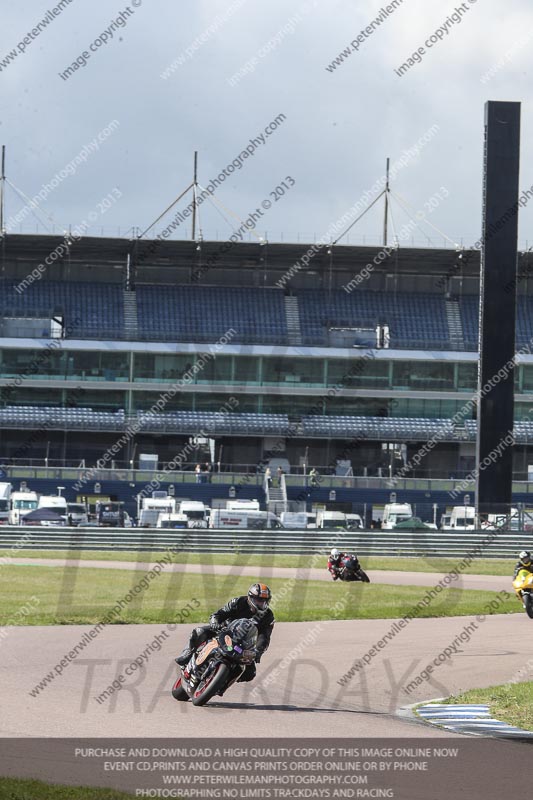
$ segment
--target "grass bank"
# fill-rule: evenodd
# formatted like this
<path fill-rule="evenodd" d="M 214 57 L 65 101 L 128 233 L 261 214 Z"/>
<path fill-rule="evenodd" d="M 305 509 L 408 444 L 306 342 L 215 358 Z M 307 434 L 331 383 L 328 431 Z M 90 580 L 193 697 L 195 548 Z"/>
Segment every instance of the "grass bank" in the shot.
<path fill-rule="evenodd" d="M 443 702 L 448 704 L 465 703 L 485 704 L 489 706 L 490 712 L 494 718 L 529 731 L 533 731 L 533 682 L 529 681 L 522 683 L 512 683 L 480 689 L 475 689 L 447 699 Z"/>
<path fill-rule="evenodd" d="M 3 565 L 0 586 L 0 625 L 92 624 L 101 621 L 119 600 L 126 601 L 119 615 L 112 619 L 119 623 L 196 623 L 206 621 L 210 614 L 232 597 L 246 593 L 251 583 L 264 577 L 259 571 L 256 576 L 240 577 L 233 575 L 170 573 L 162 572 L 136 594 L 134 589 L 146 575 L 145 571 L 106 570 L 85 568 L 43 566 L 39 567 Z M 427 587 L 312 581 L 274 578 L 268 581 L 274 596 L 274 609 L 277 620 L 287 622 L 310 620 L 399 618 L 405 615 L 431 590 Z M 494 592 L 450 588 L 442 591 L 420 610 L 419 617 L 461 616 L 491 613 L 487 606 L 494 601 Z M 497 607 L 498 613 L 519 612 L 515 597 L 510 596 Z"/>
<path fill-rule="evenodd" d="M 245 554 L 223 553 L 202 554 L 198 553 L 176 553 L 172 558 L 174 563 L 235 565 L 239 566 L 246 565 L 266 568 L 271 566 L 295 568 L 308 566 L 314 557 L 309 555 Z M 121 551 L 86 551 L 82 552 L 61 550 L 54 551 L 42 550 L 23 550 L 13 553 L 8 550 L 0 550 L 0 557 L 58 559 L 73 558 L 81 560 L 129 561 L 147 562 L 157 560 L 162 551 L 145 552 Z M 429 558 L 392 557 L 386 558 L 361 556 L 360 560 L 366 570 L 376 569 L 415 572 L 430 572 L 447 573 L 461 562 L 461 558 L 443 558 L 435 557 Z M 507 576 L 512 574 L 516 559 L 477 559 L 461 574 L 481 574 Z M 314 562 L 316 567 L 326 566 L 327 556 L 322 561 L 318 560 Z"/>
<path fill-rule="evenodd" d="M 40 781 L 6 778 L 0 778 L 0 800 L 124 800 L 131 799 L 134 795 L 111 789 L 106 789 L 52 785 Z"/>

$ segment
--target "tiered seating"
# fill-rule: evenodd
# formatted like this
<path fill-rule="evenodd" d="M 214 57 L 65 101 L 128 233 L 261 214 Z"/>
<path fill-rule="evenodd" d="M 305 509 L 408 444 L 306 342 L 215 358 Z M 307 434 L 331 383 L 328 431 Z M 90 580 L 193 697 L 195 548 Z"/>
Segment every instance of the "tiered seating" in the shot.
<path fill-rule="evenodd" d="M 459 301 L 464 343 L 466 350 L 478 350 L 479 324 L 479 297 L 477 296 L 463 296 Z"/>
<path fill-rule="evenodd" d="M 151 340 L 167 340 L 201 342 L 216 342 L 233 327 L 235 333 L 228 336 L 229 343 L 288 344 L 283 291 L 276 289 L 261 289 L 238 287 L 167 286 L 138 285 L 136 291 L 139 338 Z"/>
<path fill-rule="evenodd" d="M 533 302 L 531 297 L 518 296 L 517 301 L 517 311 L 516 334 L 516 345 L 517 349 L 529 344 L 532 345 L 533 327 Z"/>
<path fill-rule="evenodd" d="M 4 279 L 0 281 L 0 313 L 4 316 L 29 315 L 52 317 L 58 313 L 63 315 L 68 332 L 68 338 L 124 338 L 123 309 L 123 294 L 121 285 L 84 282 L 51 281 L 44 279 L 34 282 L 18 293 L 15 288 L 18 283 Z"/>
<path fill-rule="evenodd" d="M 126 416 L 123 409 L 116 412 L 96 411 L 90 408 L 62 408 L 43 406 L 13 406 L 0 408 L 0 426 L 16 428 L 37 428 L 45 425 L 50 429 L 112 430 L 121 431 L 129 427 L 136 430 L 155 432 L 159 431 L 195 433 L 203 429 L 207 432 L 233 434 L 280 435 L 288 433 L 289 421 L 287 414 L 272 414 L 238 413 L 224 414 L 217 412 L 156 412 L 140 411 L 133 415 Z"/>
<path fill-rule="evenodd" d="M 336 416 L 308 416 L 302 418 L 305 433 L 312 436 L 318 436 L 322 435 L 334 438 L 340 438 L 359 435 L 363 438 L 374 439 L 386 439 L 390 437 L 396 439 L 421 439 L 426 440 L 434 436 L 439 439 L 447 440 L 454 439 L 454 430 L 449 420 L 445 419 L 427 419 L 386 417 Z"/>
<path fill-rule="evenodd" d="M 444 298 L 439 295 L 423 293 L 390 293 L 360 290 L 355 290 L 348 294 L 342 290 L 327 292 L 315 290 L 302 290 L 297 293 L 299 301 L 300 318 L 303 344 L 328 346 L 327 330 L 331 327 L 376 327 L 379 323 L 390 326 L 390 347 L 419 347 L 433 346 L 442 348 L 450 345 Z"/>
<path fill-rule="evenodd" d="M 49 428 L 66 427 L 70 429 L 93 430 L 123 430 L 125 423 L 125 416 L 123 408 L 115 412 L 95 411 L 89 408 L 62 408 L 42 406 L 16 406 L 0 408 L 0 424 L 7 427 L 36 428 L 45 424 Z"/>

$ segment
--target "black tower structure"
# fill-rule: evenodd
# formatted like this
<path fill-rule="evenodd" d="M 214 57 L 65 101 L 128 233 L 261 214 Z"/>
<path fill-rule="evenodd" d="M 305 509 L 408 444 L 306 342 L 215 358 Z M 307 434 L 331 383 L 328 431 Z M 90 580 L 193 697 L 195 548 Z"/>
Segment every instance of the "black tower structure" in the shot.
<path fill-rule="evenodd" d="M 515 331 L 516 317 L 516 290 L 520 123 L 520 103 L 488 101 L 485 106 L 485 122 L 482 247 L 480 277 L 480 301 L 477 459 L 476 504 L 478 514 L 511 512 L 512 492 Z"/>

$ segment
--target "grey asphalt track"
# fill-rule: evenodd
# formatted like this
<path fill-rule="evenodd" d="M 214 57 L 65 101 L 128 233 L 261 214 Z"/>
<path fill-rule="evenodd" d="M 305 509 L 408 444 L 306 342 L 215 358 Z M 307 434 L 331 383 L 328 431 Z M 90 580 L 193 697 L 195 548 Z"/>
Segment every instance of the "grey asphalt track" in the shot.
<path fill-rule="evenodd" d="M 411 620 L 404 628 L 394 630 L 395 620 L 364 620 L 287 623 L 276 624 L 270 648 L 258 667 L 258 675 L 254 683 L 234 685 L 223 698 L 217 698 L 201 709 L 173 700 L 169 692 L 178 670 L 173 660 L 188 637 L 191 627 L 182 624 L 169 631 L 167 625 L 114 625 L 105 627 L 54 679 L 35 693 L 35 688 L 94 626 L 57 626 L 11 627 L 0 641 L 0 673 L 2 685 L 1 737 L 58 736 L 124 737 L 213 736 L 241 737 L 250 735 L 298 737 L 410 737 L 445 738 L 451 734 L 397 716 L 400 707 L 475 687 L 503 683 L 514 678 L 520 670 L 531 673 L 524 641 L 533 631 L 533 623 L 524 613 L 483 618 L 463 617 Z M 434 573 L 371 572 L 372 581 L 416 585 L 434 585 L 442 576 Z M 460 580 L 463 588 L 510 589 L 509 577 L 465 576 Z M 80 568 L 145 569 L 150 565 L 127 562 L 71 561 Z M 409 692 L 405 686 L 456 640 L 455 648 L 435 666 L 431 675 Z M 63 560 L 16 558 L 12 563 L 47 567 L 70 564 Z M 260 572 L 263 577 L 296 577 L 293 569 L 273 568 Z M 147 663 L 132 672 L 130 664 L 152 644 Z M 303 572 L 297 577 L 330 580 L 325 569 Z M 199 565 L 173 564 L 172 570 L 198 573 L 206 568 Z M 353 668 L 354 662 L 367 654 L 367 665 L 358 671 Z M 209 567 L 221 575 L 236 571 L 230 566 Z M 115 680 L 117 685 L 110 697 L 97 699 Z M 257 567 L 240 567 L 239 573 L 257 576 Z M 458 638 L 470 624 L 470 633 L 461 643 Z M 370 651 L 385 636 L 386 646 Z M 338 682 L 352 669 L 352 676 L 343 684 Z"/>

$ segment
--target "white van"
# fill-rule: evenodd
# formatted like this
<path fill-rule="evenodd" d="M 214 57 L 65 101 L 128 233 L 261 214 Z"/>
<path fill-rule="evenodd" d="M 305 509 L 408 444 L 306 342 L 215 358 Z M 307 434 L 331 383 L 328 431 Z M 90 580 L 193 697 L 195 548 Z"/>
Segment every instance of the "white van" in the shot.
<path fill-rule="evenodd" d="M 0 483 L 0 524 L 7 524 L 9 521 L 9 512 L 10 502 L 12 487 L 11 483 Z"/>
<path fill-rule="evenodd" d="M 317 512 L 317 518 L 316 527 L 319 529 L 329 530 L 342 529 L 346 529 L 347 525 L 346 516 L 344 512 L 319 509 Z"/>
<path fill-rule="evenodd" d="M 384 506 L 381 530 L 393 530 L 398 523 L 405 522 L 413 517 L 413 513 L 411 505 L 407 503 L 391 503 Z"/>
<path fill-rule="evenodd" d="M 86 526 L 89 522 L 87 510 L 84 504 L 80 503 L 67 503 L 67 521 L 69 525 L 76 526 Z"/>
<path fill-rule="evenodd" d="M 454 506 L 449 516 L 449 520 L 446 526 L 442 525 L 443 530 L 475 530 L 475 508 L 470 506 Z"/>
<path fill-rule="evenodd" d="M 67 524 L 67 503 L 66 498 L 60 495 L 40 495 L 38 503 L 38 509 L 47 509 L 56 513 L 61 516 L 65 524 Z"/>
<path fill-rule="evenodd" d="M 31 511 L 37 509 L 38 505 L 38 494 L 29 490 L 23 491 L 16 491 L 11 494 L 11 506 L 9 514 L 9 525 L 17 525 L 21 524 L 24 516 Z"/>
<path fill-rule="evenodd" d="M 348 513 L 344 516 L 346 516 L 346 524 L 348 528 L 353 530 L 356 529 L 363 529 L 363 522 L 362 517 L 358 514 L 352 513 Z"/>
<path fill-rule="evenodd" d="M 280 521 L 284 528 L 289 529 L 303 530 L 307 529 L 308 517 L 307 512 L 303 511 L 304 512 L 282 512 L 280 515 Z"/>
<path fill-rule="evenodd" d="M 226 509 L 232 511 L 260 511 L 260 504 L 259 500 L 253 499 L 235 499 L 226 501 Z"/>
<path fill-rule="evenodd" d="M 177 513 L 171 513 L 169 514 L 161 513 L 158 518 L 156 528 L 173 529 L 186 529 L 189 527 L 188 518 L 185 514 Z"/>
<path fill-rule="evenodd" d="M 188 520 L 188 528 L 207 528 L 208 526 L 210 509 L 201 501 L 183 500 L 178 503 L 176 511 L 181 514 L 184 514 Z"/>
<path fill-rule="evenodd" d="M 271 512 L 263 511 L 230 511 L 226 509 L 212 509 L 208 525 L 212 528 L 221 529 L 246 529 L 250 530 L 259 529 L 277 529 L 283 527 L 281 521 L 276 515 Z"/>

